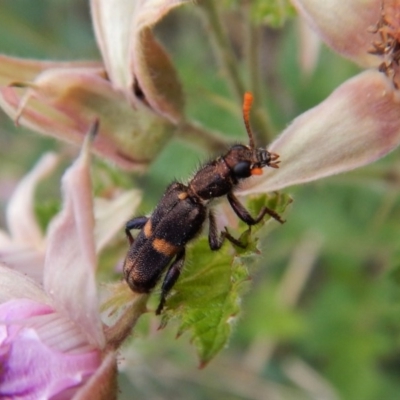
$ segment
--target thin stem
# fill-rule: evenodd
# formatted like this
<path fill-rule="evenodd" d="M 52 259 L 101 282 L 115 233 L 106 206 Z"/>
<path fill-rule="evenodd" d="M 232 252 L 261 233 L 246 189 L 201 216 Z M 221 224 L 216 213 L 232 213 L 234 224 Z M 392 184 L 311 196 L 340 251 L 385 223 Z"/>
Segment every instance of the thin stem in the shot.
<path fill-rule="evenodd" d="M 201 147 L 205 149 L 211 153 L 219 153 L 225 150 L 229 144 L 222 134 L 214 131 L 211 131 L 205 128 L 197 122 L 193 121 L 183 121 L 178 127 L 176 133 L 178 137 L 186 141 Z"/>
<path fill-rule="evenodd" d="M 398 200 L 398 190 L 392 190 L 387 191 L 385 196 L 383 198 L 380 206 L 371 220 L 369 228 L 370 233 L 372 234 L 379 231 L 384 223 L 389 217 L 390 213 L 393 209 L 395 205 Z"/>
<path fill-rule="evenodd" d="M 248 77 L 250 88 L 254 98 L 254 108 L 253 113 L 254 129 L 254 133 L 256 137 L 256 142 L 263 144 L 269 143 L 275 135 L 275 130 L 272 125 L 271 120 L 263 104 L 262 81 L 261 83 L 260 64 L 260 57 L 259 53 L 260 49 L 260 29 L 254 25 L 251 19 L 251 14 L 250 3 L 245 7 L 246 15 L 245 48 L 245 54 L 247 63 Z"/>
<path fill-rule="evenodd" d="M 125 282 L 114 285 L 113 289 L 114 295 L 101 306 L 102 312 L 108 312 L 108 317 L 117 312 L 123 303 L 125 308 L 122 312 L 118 319 L 111 325 L 105 328 L 105 332 L 107 347 L 112 350 L 117 350 L 131 334 L 138 320 L 143 314 L 147 312 L 146 304 L 149 296 L 148 294 L 139 294 L 131 292 L 127 284 Z"/>
<path fill-rule="evenodd" d="M 221 18 L 215 0 L 202 0 L 198 3 L 202 8 L 204 12 L 213 44 L 214 51 L 225 74 L 229 86 L 241 105 L 246 89 L 239 71 L 239 63 L 233 51 L 227 34 L 221 22 Z M 255 99 L 255 105 L 252 112 L 252 123 L 255 128 L 256 143 L 263 146 L 267 144 L 274 135 L 274 130 L 272 127 L 269 117 L 262 106 L 261 86 L 259 68 L 259 59 L 258 50 L 259 44 L 257 38 L 257 29 L 251 26 L 250 34 L 245 44 L 246 48 L 249 53 L 249 63 L 250 87 Z M 252 25 L 249 19 L 248 25 Z"/>
<path fill-rule="evenodd" d="M 241 79 L 238 67 L 238 62 L 233 52 L 227 35 L 221 23 L 221 18 L 218 11 L 217 4 L 218 2 L 214 0 L 200 0 L 199 4 L 202 8 L 207 21 L 210 35 L 214 44 L 214 51 L 224 71 L 230 87 L 233 92 L 241 103 L 245 90 L 245 88 Z"/>
<path fill-rule="evenodd" d="M 254 97 L 257 102 L 262 99 L 262 93 L 260 83 L 259 53 L 260 40 L 258 28 L 254 26 L 254 25 L 250 19 L 250 10 L 247 10 L 246 17 L 245 44 L 245 54 L 247 63 L 249 84 Z"/>

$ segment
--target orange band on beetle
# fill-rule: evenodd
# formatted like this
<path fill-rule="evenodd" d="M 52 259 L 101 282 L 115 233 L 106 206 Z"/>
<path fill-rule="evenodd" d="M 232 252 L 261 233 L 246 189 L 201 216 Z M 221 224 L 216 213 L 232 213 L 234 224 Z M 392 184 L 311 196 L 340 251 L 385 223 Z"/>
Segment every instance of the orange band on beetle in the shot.
<path fill-rule="evenodd" d="M 143 229 L 144 235 L 145 233 L 146 238 L 149 238 L 152 234 L 152 226 L 151 219 L 148 219 L 148 220 L 145 225 Z"/>
<path fill-rule="evenodd" d="M 159 238 L 155 238 L 152 243 L 152 247 L 158 252 L 164 255 L 165 256 L 170 257 L 174 256 L 177 252 L 179 248 L 176 246 L 170 243 L 166 240 Z"/>
<path fill-rule="evenodd" d="M 263 174 L 263 170 L 260 168 L 254 168 L 252 169 L 251 170 L 251 175 L 261 175 Z"/>

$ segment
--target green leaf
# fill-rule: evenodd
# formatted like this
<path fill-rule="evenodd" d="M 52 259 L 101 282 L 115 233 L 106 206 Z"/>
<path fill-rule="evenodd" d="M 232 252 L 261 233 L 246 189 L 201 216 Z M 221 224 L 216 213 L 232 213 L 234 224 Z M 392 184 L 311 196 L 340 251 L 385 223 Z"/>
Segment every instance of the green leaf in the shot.
<path fill-rule="evenodd" d="M 171 319 L 179 319 L 178 337 L 189 330 L 191 336 L 191 340 L 197 350 L 200 361 L 200 366 L 205 366 L 221 349 L 225 347 L 230 337 L 233 325 L 240 312 L 241 298 L 247 288 L 250 277 L 246 264 L 259 253 L 257 246 L 257 240 L 253 234 L 271 217 L 266 217 L 257 227 L 247 228 L 240 238 L 242 242 L 246 241 L 247 247 L 243 250 L 227 241 L 219 251 L 210 251 L 208 239 L 205 235 L 192 245 L 188 246 L 185 267 L 181 276 L 168 299 L 163 313 L 161 326 L 164 327 Z M 292 200 L 286 195 L 277 194 L 270 199 L 265 195 L 252 198 L 249 203 L 251 209 L 274 205 L 275 211 L 282 212 Z"/>
<path fill-rule="evenodd" d="M 178 336 L 189 330 L 191 334 L 191 339 L 197 349 L 202 367 L 206 364 L 227 344 L 232 328 L 232 324 L 239 313 L 239 298 L 245 288 L 244 282 L 248 280 L 248 272 L 246 268 L 234 252 L 230 245 L 224 245 L 219 252 L 211 252 L 208 246 L 207 238 L 203 237 L 193 246 L 189 249 L 188 254 L 185 273 L 179 281 L 173 294 L 167 301 L 168 308 L 162 317 L 162 325 L 166 324 L 169 319 L 178 317 L 181 321 L 178 330 Z"/>

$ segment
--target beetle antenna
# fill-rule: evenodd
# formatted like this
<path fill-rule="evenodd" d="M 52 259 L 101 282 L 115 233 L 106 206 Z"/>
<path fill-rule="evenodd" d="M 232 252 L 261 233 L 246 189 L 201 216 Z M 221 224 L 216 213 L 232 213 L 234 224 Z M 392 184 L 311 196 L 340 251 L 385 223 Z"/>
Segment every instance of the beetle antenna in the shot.
<path fill-rule="evenodd" d="M 244 96 L 243 105 L 243 116 L 244 122 L 249 138 L 249 144 L 250 148 L 254 149 L 255 145 L 254 143 L 254 139 L 250 124 L 250 119 L 249 117 L 251 108 L 253 101 L 253 95 L 249 92 L 245 92 Z"/>

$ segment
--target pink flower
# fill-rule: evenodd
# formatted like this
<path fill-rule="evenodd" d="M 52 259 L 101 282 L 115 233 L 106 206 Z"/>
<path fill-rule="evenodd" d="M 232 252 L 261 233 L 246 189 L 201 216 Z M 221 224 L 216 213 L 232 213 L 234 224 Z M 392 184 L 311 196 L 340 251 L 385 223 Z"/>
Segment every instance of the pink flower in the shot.
<path fill-rule="evenodd" d="M 397 88 L 397 71 L 399 59 L 397 36 L 398 16 L 400 12 L 400 1 L 384 1 L 381 12 L 381 0 L 370 1 L 353 0 L 343 1 L 293 0 L 299 12 L 326 43 L 341 54 L 363 65 L 376 67 L 361 73 L 345 82 L 320 104 L 296 118 L 271 145 L 268 149 L 280 155 L 281 164 L 279 170 L 267 169 L 264 174 L 245 183 L 239 191 L 242 194 L 273 191 L 295 184 L 303 183 L 363 166 L 383 157 L 398 146 L 400 142 L 400 96 Z M 387 43 L 381 43 L 386 39 Z"/>
<path fill-rule="evenodd" d="M 38 270 L 35 275 L 43 275 L 36 281 L 19 272 L 21 265 L 28 271 L 30 256 L 36 261 L 34 246 L 20 259 L 14 258 L 12 269 L 2 263 L 0 267 L 0 354 L 2 362 L 0 384 L 0 398 L 33 399 L 56 397 L 60 399 L 115 398 L 115 388 L 116 360 L 114 350 L 107 347 L 102 322 L 100 317 L 95 276 L 97 264 L 95 234 L 97 230 L 98 249 L 103 246 L 111 228 L 113 233 L 133 211 L 131 206 L 140 200 L 129 199 L 112 202 L 114 211 L 116 204 L 125 211 L 113 213 L 103 208 L 103 222 L 97 225 L 107 232 L 103 233 L 96 228 L 93 210 L 89 165 L 89 140 L 86 141 L 80 157 L 63 176 L 64 205 L 62 211 L 52 221 L 45 239 L 34 229 L 36 222 L 33 217 L 24 221 L 26 230 L 15 221 L 11 210 L 23 205 L 22 195 L 25 194 L 25 206 L 31 207 L 32 202 L 30 196 L 37 181 L 50 167 L 52 156 L 43 158 L 35 168 L 23 181 L 13 197 L 14 204 L 8 207 L 9 227 L 12 232 L 10 240 L 15 241 L 22 247 L 15 247 L 16 252 L 28 247 L 30 237 L 36 237 L 43 265 L 35 265 Z M 4 253 L 4 249 L 0 254 L 0 260 Z M 117 222 L 106 222 L 112 219 Z"/>
<path fill-rule="evenodd" d="M 81 385 L 100 368 L 102 361 L 102 352 L 100 347 L 89 343 L 84 331 L 72 320 L 61 312 L 57 311 L 48 298 L 49 304 L 44 303 L 45 299 L 38 301 L 28 298 L 26 294 L 21 294 L 22 298 L 12 299 L 0 305 L 1 334 L 0 349 L 0 355 L 2 366 L 2 371 L 0 383 L 0 397 L 4 397 L 25 399 L 50 398 L 72 387 Z M 10 272 L 5 268 L 1 268 L 1 273 L 15 278 L 17 283 L 21 284 L 24 278 L 15 272 Z M 30 285 L 25 281 L 25 287 Z"/>

